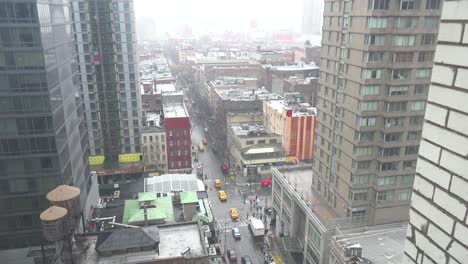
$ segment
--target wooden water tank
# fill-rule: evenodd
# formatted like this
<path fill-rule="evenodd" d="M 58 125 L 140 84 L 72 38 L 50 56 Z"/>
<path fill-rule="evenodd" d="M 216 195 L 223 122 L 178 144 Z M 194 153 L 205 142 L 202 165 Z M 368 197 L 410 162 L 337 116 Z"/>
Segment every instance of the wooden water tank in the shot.
<path fill-rule="evenodd" d="M 67 209 L 61 207 L 55 206 L 51 206 L 40 214 L 40 218 L 41 220 L 43 233 L 46 239 L 52 242 L 61 240 L 65 238 L 69 232 Z"/>
<path fill-rule="evenodd" d="M 48 201 L 53 205 L 59 206 L 67 209 L 70 217 L 74 218 L 80 215 L 81 211 L 80 196 L 80 189 L 78 188 L 66 185 L 60 185 L 48 193 L 47 196 Z"/>

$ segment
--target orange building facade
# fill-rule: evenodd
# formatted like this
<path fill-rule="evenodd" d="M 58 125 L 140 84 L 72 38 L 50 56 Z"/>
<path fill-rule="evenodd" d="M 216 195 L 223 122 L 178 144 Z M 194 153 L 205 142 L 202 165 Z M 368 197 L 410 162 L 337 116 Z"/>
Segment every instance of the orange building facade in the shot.
<path fill-rule="evenodd" d="M 264 101 L 263 108 L 265 126 L 272 132 L 282 136 L 282 144 L 286 151 L 289 162 L 293 158 L 299 161 L 308 161 L 312 160 L 313 154 L 314 138 L 314 134 L 316 119 L 316 109 L 305 103 L 301 104 L 293 102 L 287 102 L 283 100 L 274 100 L 270 101 Z"/>

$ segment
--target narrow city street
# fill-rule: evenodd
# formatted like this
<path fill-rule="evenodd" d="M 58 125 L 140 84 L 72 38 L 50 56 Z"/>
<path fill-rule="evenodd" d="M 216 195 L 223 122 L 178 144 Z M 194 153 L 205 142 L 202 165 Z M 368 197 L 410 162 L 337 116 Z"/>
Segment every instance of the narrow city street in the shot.
<path fill-rule="evenodd" d="M 263 193 L 250 191 L 250 187 L 238 186 L 229 177 L 226 182 L 224 176 L 221 170 L 222 161 L 213 153 L 212 146 L 209 141 L 203 153 L 196 150 L 198 161 L 203 167 L 203 172 L 208 178 L 204 180 L 208 187 L 208 194 L 217 223 L 217 227 L 220 231 L 221 247 L 222 252 L 226 249 L 234 249 L 238 257 L 238 261 L 240 264 L 240 257 L 246 255 L 250 257 L 254 263 L 263 263 L 264 259 L 258 246 L 256 246 L 248 229 L 248 216 L 252 216 L 255 210 L 248 197 L 252 198 L 257 194 L 260 201 L 258 205 L 264 205 L 265 201 L 265 196 L 261 195 Z M 192 114 L 191 118 L 192 132 L 192 143 L 197 147 L 205 136 L 204 127 L 205 129 L 205 122 Z M 221 189 L 225 191 L 227 195 L 227 201 L 220 201 L 214 183 L 214 179 L 220 179 L 223 183 Z M 229 208 L 235 208 L 238 210 L 239 220 L 232 220 L 229 214 Z M 237 226 L 241 233 L 241 239 L 234 239 L 231 229 Z M 194 171 L 196 171 L 197 163 L 194 163 Z"/>

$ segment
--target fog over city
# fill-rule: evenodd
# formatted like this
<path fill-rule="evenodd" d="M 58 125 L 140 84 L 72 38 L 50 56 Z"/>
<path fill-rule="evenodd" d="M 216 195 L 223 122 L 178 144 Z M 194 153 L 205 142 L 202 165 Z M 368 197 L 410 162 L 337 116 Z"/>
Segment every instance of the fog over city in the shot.
<path fill-rule="evenodd" d="M 155 24 L 157 34 L 160 35 L 167 32 L 172 33 L 181 29 L 187 25 L 191 26 L 194 33 L 219 32 L 229 31 L 240 32 L 247 32 L 252 21 L 257 20 L 258 28 L 263 30 L 286 29 L 298 32 L 301 26 L 302 12 L 302 0 L 239 0 L 233 1 L 221 0 L 135 0 L 135 12 L 137 20 L 137 25 L 141 21 L 149 26 Z"/>

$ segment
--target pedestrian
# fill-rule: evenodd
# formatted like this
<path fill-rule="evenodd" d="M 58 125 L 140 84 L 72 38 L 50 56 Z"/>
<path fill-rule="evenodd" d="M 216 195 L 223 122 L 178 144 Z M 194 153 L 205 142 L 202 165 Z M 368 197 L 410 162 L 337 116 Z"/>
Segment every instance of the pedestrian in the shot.
<path fill-rule="evenodd" d="M 249 213 L 247 211 L 247 220 L 249 217 Z"/>

